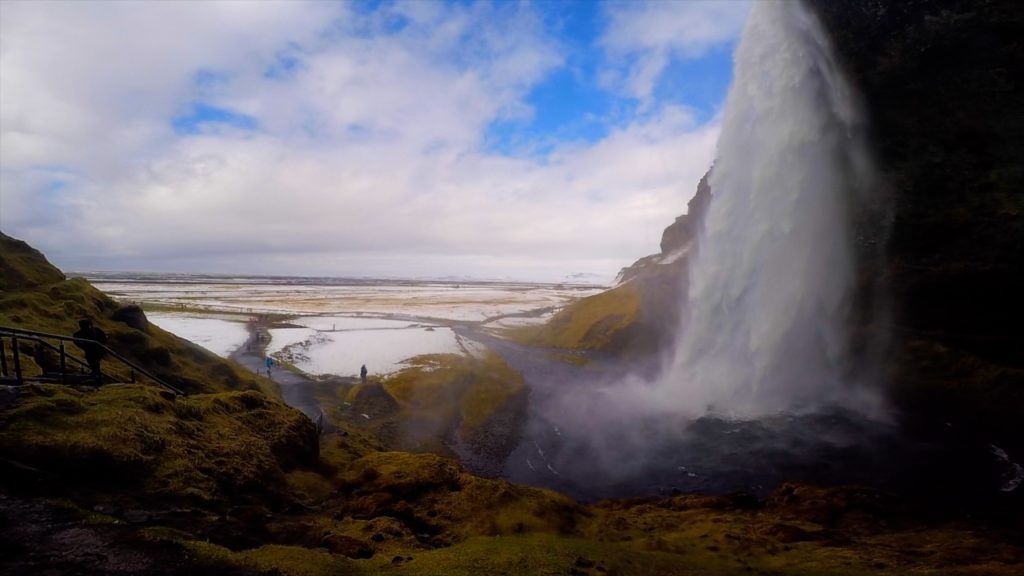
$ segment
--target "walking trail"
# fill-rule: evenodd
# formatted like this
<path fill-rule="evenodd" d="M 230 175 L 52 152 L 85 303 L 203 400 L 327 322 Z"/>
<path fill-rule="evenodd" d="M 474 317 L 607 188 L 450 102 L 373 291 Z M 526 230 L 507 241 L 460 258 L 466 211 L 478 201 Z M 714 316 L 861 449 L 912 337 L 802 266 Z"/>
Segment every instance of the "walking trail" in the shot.
<path fill-rule="evenodd" d="M 283 400 L 289 405 L 299 410 L 312 420 L 327 425 L 327 420 L 320 405 L 316 400 L 314 392 L 316 382 L 287 368 L 275 364 L 269 371 L 269 377 L 279 386 Z M 249 337 L 245 344 L 231 354 L 231 359 L 241 366 L 258 374 L 268 375 L 268 370 L 265 364 L 267 344 L 271 341 L 267 319 L 261 318 L 248 324 Z"/>

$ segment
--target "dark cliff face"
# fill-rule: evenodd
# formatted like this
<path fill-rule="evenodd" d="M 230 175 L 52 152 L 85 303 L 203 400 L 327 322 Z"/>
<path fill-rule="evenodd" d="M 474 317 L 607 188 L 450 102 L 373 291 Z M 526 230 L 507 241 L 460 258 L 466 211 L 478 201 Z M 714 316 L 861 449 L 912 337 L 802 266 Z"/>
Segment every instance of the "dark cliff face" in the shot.
<path fill-rule="evenodd" d="M 1019 457 L 1024 446 L 1024 239 L 1024 12 L 1015 0 L 808 0 L 829 33 L 841 64 L 862 94 L 871 124 L 873 148 L 882 173 L 891 226 L 861 225 L 860 240 L 882 246 L 883 261 L 871 260 L 862 267 L 863 284 L 882 277 L 892 298 L 892 385 L 898 399 L 931 416 L 960 421 L 980 436 L 1016 445 Z"/>
<path fill-rule="evenodd" d="M 664 230 L 660 245 L 661 255 L 666 256 L 684 248 L 697 237 L 701 223 L 711 198 L 711 190 L 708 182 L 710 175 L 710 171 L 699 180 L 695 196 L 687 204 L 687 213 L 676 218 L 675 222 Z"/>

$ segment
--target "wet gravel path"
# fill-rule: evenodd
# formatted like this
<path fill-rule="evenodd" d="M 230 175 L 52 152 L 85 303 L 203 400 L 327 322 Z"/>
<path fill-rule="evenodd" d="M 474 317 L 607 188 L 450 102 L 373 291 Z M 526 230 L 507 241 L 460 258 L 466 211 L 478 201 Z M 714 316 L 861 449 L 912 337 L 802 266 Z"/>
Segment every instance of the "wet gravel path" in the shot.
<path fill-rule="evenodd" d="M 299 410 L 315 422 L 327 423 L 327 418 L 323 416 L 323 409 L 317 401 L 314 392 L 316 383 L 309 378 L 286 368 L 276 365 L 268 370 L 265 365 L 266 355 L 266 347 L 270 340 L 268 323 L 259 321 L 249 324 L 249 339 L 237 350 L 231 354 L 230 359 L 246 369 L 267 376 L 269 371 L 269 377 L 279 386 L 283 400 L 289 405 Z"/>

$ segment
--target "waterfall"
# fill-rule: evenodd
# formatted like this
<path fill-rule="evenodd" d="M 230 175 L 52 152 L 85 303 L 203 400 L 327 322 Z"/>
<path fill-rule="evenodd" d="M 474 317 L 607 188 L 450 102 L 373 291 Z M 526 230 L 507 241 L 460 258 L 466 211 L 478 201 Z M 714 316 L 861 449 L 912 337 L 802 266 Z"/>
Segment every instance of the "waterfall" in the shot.
<path fill-rule="evenodd" d="M 756 2 L 735 53 L 734 79 L 727 98 L 717 156 L 710 180 L 712 197 L 689 272 L 689 292 L 677 348 L 655 390 L 663 407 L 686 412 L 712 412 L 739 417 L 753 417 L 783 410 L 801 410 L 828 404 L 850 405 L 848 324 L 854 276 L 850 211 L 863 190 L 870 185 L 872 171 L 861 133 L 861 118 L 855 96 L 833 60 L 828 40 L 815 16 L 798 2 Z"/>

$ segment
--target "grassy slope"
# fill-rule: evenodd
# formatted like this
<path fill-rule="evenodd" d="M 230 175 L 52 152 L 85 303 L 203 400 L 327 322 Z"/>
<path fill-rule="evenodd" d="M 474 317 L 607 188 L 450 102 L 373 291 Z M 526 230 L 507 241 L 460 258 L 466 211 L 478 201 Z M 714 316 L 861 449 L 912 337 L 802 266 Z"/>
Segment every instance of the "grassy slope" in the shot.
<path fill-rule="evenodd" d="M 64 335 L 70 335 L 78 329 L 78 319 L 90 318 L 107 333 L 109 347 L 146 367 L 157 376 L 188 392 L 217 392 L 227 390 L 257 390 L 276 395 L 276 386 L 270 381 L 250 373 L 200 347 L 148 323 L 143 328 L 135 328 L 113 318 L 123 307 L 81 278 L 65 279 L 63 274 L 49 263 L 42 254 L 25 244 L 0 233 L 0 325 Z M 128 369 L 119 363 L 108 358 L 104 363 L 104 371 L 125 381 L 129 380 Z M 40 369 L 31 359 L 34 345 L 26 342 L 23 349 L 27 355 L 22 356 L 27 374 L 39 373 Z M 72 346 L 68 351 L 80 357 L 82 352 Z"/>
<path fill-rule="evenodd" d="M 791 484 L 759 509 L 737 508 L 738 499 L 687 495 L 659 500 L 614 501 L 583 507 L 554 493 L 466 475 L 453 462 L 429 454 L 375 453 L 355 461 L 336 476 L 338 491 L 318 504 L 322 513 L 315 517 L 281 518 L 266 527 L 277 543 L 238 553 L 172 534 L 168 539 L 201 552 L 200 561 L 214 565 L 278 568 L 287 574 L 322 574 L 335 570 L 356 574 L 638 574 L 797 574 L 801 575 L 908 574 L 1014 574 L 1020 571 L 1024 557 L 1021 547 L 976 527 L 907 525 L 897 503 L 884 495 L 861 489 L 822 489 Z"/>
<path fill-rule="evenodd" d="M 622 282 L 619 286 L 568 305 L 545 325 L 510 330 L 507 335 L 528 345 L 577 351 L 596 350 L 617 353 L 650 353 L 670 344 L 678 328 L 681 302 L 684 298 L 688 283 L 688 248 L 695 240 L 696 231 L 710 200 L 711 192 L 708 183 L 709 172 L 699 181 L 695 195 L 688 203 L 686 214 L 679 217 L 663 231 L 660 253 L 644 257 L 620 272 Z M 564 356 L 566 360 L 573 361 L 574 356 Z"/>
<path fill-rule="evenodd" d="M 559 312 L 546 324 L 509 330 L 508 336 L 525 344 L 541 347 L 575 350 L 596 350 L 608 352 L 649 353 L 665 345 L 673 336 L 679 312 L 680 295 L 685 288 L 685 257 L 670 264 L 648 266 L 630 280 L 614 288 L 572 303 Z"/>
<path fill-rule="evenodd" d="M 425 452 L 453 456 L 451 446 L 455 444 L 498 466 L 517 441 L 526 399 L 526 391 L 521 375 L 512 369 L 495 353 L 489 351 L 477 357 L 454 354 L 425 355 L 411 359 L 403 370 L 387 376 L 381 381 L 364 385 L 348 381 L 328 380 L 318 384 L 317 399 L 331 420 L 365 448 Z"/>
<path fill-rule="evenodd" d="M 422 356 L 414 359 L 410 367 L 386 379 L 383 384 L 386 391 L 396 400 L 406 413 L 414 417 L 428 416 L 437 420 L 438 430 L 454 430 L 459 440 L 473 444 L 478 442 L 497 416 L 525 393 L 522 377 L 508 366 L 496 353 L 489 352 L 480 358 L 449 354 Z"/>
<path fill-rule="evenodd" d="M 51 481 L 110 495 L 126 491 L 144 500 L 189 502 L 217 505 L 221 502 L 250 496 L 274 499 L 285 497 L 284 469 L 299 465 L 313 466 L 317 461 L 318 441 L 315 427 L 304 415 L 257 391 L 194 395 L 182 399 L 149 385 L 107 385 L 92 393 L 57 385 L 32 385 L 23 390 L 14 404 L 0 414 L 0 456 L 42 471 Z"/>
<path fill-rule="evenodd" d="M 141 313 L 127 315 L 128 322 L 115 320 L 125 309 L 81 278 L 68 279 L 28 245 L 0 233 L 0 325 L 58 334 L 73 334 L 80 318 L 89 317 L 109 335 L 108 346 L 139 363 L 157 376 L 193 394 L 183 400 L 151 385 L 107 385 L 92 394 L 61 386 L 40 385 L 22 388 L 14 402 L 0 413 L 0 461 L 30 467 L 29 480 L 42 479 L 55 486 L 89 486 L 94 493 L 126 491 L 141 498 L 204 502 L 214 506 L 241 494 L 278 499 L 284 494 L 284 471 L 301 462 L 309 465 L 316 460 L 317 436 L 312 422 L 276 399 L 276 386 L 197 346 L 145 322 Z M 42 371 L 33 359 L 34 343 L 23 341 L 21 360 L 27 375 Z M 128 368 L 108 358 L 103 371 L 127 383 Z M 42 364 L 56 364 L 56 358 L 42 358 Z"/>
<path fill-rule="evenodd" d="M 377 451 L 350 436 L 325 438 L 319 464 L 295 462 L 311 427 L 306 419 L 255 392 L 202 395 L 174 401 L 150 387 L 117 385 L 89 394 L 46 385 L 30 391 L 4 412 L 0 430 L 0 453 L 40 466 L 61 479 L 65 496 L 81 504 L 80 528 L 117 519 L 89 511 L 98 503 L 109 508 L 142 508 L 158 515 L 137 533 L 180 559 L 181 566 L 263 574 L 405 573 L 412 574 L 728 574 L 742 571 L 757 574 L 1013 574 L 1021 570 L 1024 554 L 995 535 L 972 527 L 903 525 L 898 506 L 871 492 L 791 487 L 760 510 L 735 509 L 736 502 L 727 498 L 685 496 L 668 499 L 611 502 L 585 507 L 555 493 L 468 475 L 453 461 L 435 455 Z M 53 493 L 53 477 L 31 487 L 32 491 Z M 182 504 L 211 511 L 179 516 Z M 0 484 L 17 492 L 6 469 Z M 286 471 L 287 457 L 297 466 Z"/>
<path fill-rule="evenodd" d="M 607 349 L 622 348 L 622 332 L 635 322 L 639 313 L 641 294 L 634 283 L 627 283 L 610 290 L 582 299 L 567 306 L 544 325 L 519 328 L 512 332 L 513 337 L 530 345 L 578 350 Z"/>
<path fill-rule="evenodd" d="M 1024 559 L 1020 548 L 1007 545 L 995 534 L 953 526 L 904 527 L 897 507 L 834 489 L 791 488 L 759 510 L 735 509 L 736 500 L 694 496 L 582 506 L 556 493 L 468 475 L 453 461 L 435 455 L 383 451 L 373 434 L 344 422 L 340 433 L 318 439 L 312 424 L 298 412 L 257 391 L 232 391 L 175 398 L 151 386 L 112 384 L 92 393 L 47 385 L 26 388 L 0 412 L 0 486 L 8 494 L 62 496 L 69 500 L 61 506 L 81 511 L 75 531 L 110 526 L 122 546 L 140 539 L 173 558 L 181 570 L 238 574 L 624 574 L 861 574 L 865 573 L 1018 574 Z M 434 359 L 436 367 L 385 384 L 400 401 L 388 405 L 382 388 L 352 387 L 351 400 L 427 412 L 435 409 L 470 435 L 516 392 L 518 379 L 503 365 L 487 358 L 465 364 Z M 89 308 L 113 334 L 141 332 L 151 339 L 165 336 L 121 327 L 108 318 L 115 305 L 82 281 L 64 281 L 44 271 L 32 285 L 4 283 L 4 318 L 55 331 Z M 127 526 L 115 516 L 91 511 L 99 503 L 106 510 L 144 509 L 154 514 L 147 526 Z M 224 383 L 205 381 L 196 358 L 185 357 L 197 374 L 193 389 L 219 389 Z M 164 366 L 140 354 L 145 365 L 172 371 L 176 357 Z M 190 348 L 170 338 L 167 343 L 188 357 Z M 453 381 L 462 394 L 446 397 Z"/>

